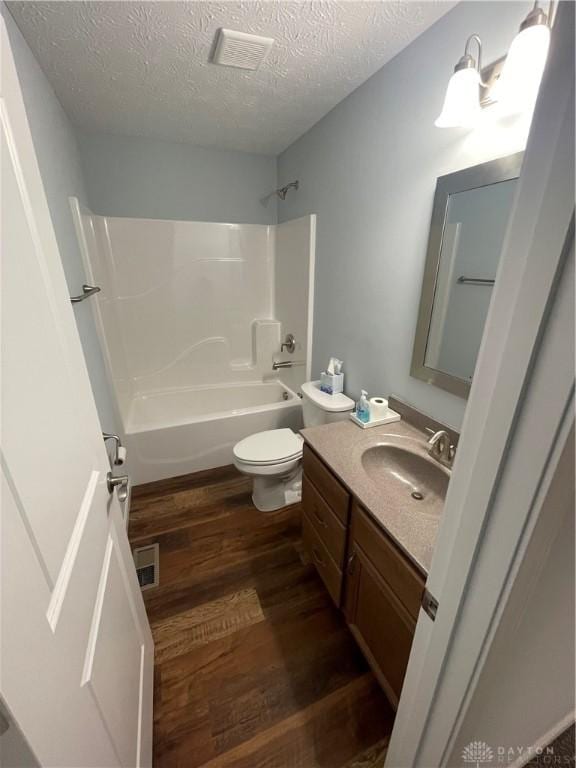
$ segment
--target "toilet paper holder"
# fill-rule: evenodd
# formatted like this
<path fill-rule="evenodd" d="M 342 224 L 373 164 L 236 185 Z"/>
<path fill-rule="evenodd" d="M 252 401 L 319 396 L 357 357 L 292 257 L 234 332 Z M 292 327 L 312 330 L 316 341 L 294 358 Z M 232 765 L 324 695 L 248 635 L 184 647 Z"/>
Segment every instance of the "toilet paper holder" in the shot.
<path fill-rule="evenodd" d="M 113 463 L 115 466 L 119 466 L 123 465 L 126 457 L 126 449 L 124 448 L 118 435 L 111 433 L 104 433 L 103 431 L 102 435 L 105 443 L 109 440 L 114 440 L 115 444 L 114 452 L 113 457 Z"/>

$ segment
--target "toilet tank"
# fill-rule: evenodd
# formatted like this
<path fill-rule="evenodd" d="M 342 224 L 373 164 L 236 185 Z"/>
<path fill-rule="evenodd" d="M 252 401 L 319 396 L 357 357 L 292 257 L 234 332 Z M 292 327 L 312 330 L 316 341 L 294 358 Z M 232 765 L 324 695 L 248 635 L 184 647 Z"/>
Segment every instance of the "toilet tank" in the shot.
<path fill-rule="evenodd" d="M 347 419 L 354 408 L 354 401 L 344 394 L 330 395 L 321 391 L 319 381 L 305 382 L 301 388 L 302 393 L 303 419 L 305 428 Z"/>

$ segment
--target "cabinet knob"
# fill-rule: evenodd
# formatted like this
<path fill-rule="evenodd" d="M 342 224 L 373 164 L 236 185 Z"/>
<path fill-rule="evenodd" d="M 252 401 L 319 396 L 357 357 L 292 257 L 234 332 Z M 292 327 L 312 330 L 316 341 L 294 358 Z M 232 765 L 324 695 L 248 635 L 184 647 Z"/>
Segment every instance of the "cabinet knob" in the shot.
<path fill-rule="evenodd" d="M 314 504 L 312 508 L 313 515 L 321 526 L 321 527 L 326 528 L 327 524 L 319 513 L 316 504 Z"/>
<path fill-rule="evenodd" d="M 325 562 L 323 560 L 320 556 L 316 548 L 314 547 L 313 546 L 312 551 L 313 557 L 315 561 L 319 566 L 323 567 L 325 566 Z"/>
<path fill-rule="evenodd" d="M 352 552 L 348 559 L 347 566 L 347 571 L 348 575 L 352 575 L 354 571 L 356 557 L 356 553 L 357 552 L 353 551 Z"/>

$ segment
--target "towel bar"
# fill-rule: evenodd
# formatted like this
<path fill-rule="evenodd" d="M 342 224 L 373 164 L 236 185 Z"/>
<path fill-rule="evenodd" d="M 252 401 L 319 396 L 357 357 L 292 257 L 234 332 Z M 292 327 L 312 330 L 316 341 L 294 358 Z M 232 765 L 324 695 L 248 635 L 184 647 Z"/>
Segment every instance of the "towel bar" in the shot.
<path fill-rule="evenodd" d="M 285 368 L 289 368 L 297 366 L 303 366 L 305 363 L 302 361 L 274 361 L 272 365 L 273 370 L 276 370 Z"/>
<path fill-rule="evenodd" d="M 473 278 L 469 278 L 464 276 L 460 276 L 457 280 L 457 283 L 462 284 L 467 284 L 482 285 L 491 286 L 495 284 L 495 280 L 493 279 Z"/>

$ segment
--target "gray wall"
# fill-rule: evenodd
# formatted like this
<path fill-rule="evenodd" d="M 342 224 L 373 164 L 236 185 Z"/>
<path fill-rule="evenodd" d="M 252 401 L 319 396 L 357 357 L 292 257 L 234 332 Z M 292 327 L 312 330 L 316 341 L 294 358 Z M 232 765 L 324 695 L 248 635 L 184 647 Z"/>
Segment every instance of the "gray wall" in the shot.
<path fill-rule="evenodd" d="M 261 200 L 276 187 L 276 159 L 270 156 L 198 147 L 190 144 L 168 142 L 153 139 L 82 133 L 78 136 L 90 207 L 97 214 L 115 216 L 261 224 L 276 223 L 276 201 L 271 199 L 265 203 Z"/>
<path fill-rule="evenodd" d="M 457 6 L 342 102 L 278 158 L 278 185 L 298 177 L 301 189 L 278 204 L 279 222 L 309 213 L 317 213 L 316 292 L 314 329 L 313 374 L 318 375 L 332 354 L 345 360 L 346 390 L 355 397 L 363 387 L 373 394 L 395 393 L 439 419 L 459 427 L 466 402 L 409 376 L 409 372 L 435 183 L 438 176 L 522 149 L 516 120 L 489 131 L 434 128 L 434 121 L 440 110 L 449 77 L 470 33 L 479 33 L 485 43 L 486 64 L 505 53 L 531 4 L 523 2 L 498 3 L 497 14 L 492 3 L 466 2 Z"/>
<path fill-rule="evenodd" d="M 16 65 L 43 183 L 70 293 L 77 294 L 81 291 L 81 285 L 86 281 L 68 200 L 71 195 L 77 196 L 83 203 L 87 200 L 75 135 L 71 125 L 50 85 L 4 4 L 0 2 L 0 11 L 5 19 Z M 100 347 L 90 306 L 85 302 L 75 307 L 74 311 L 94 395 L 103 430 L 115 430 L 117 426 Z"/>

